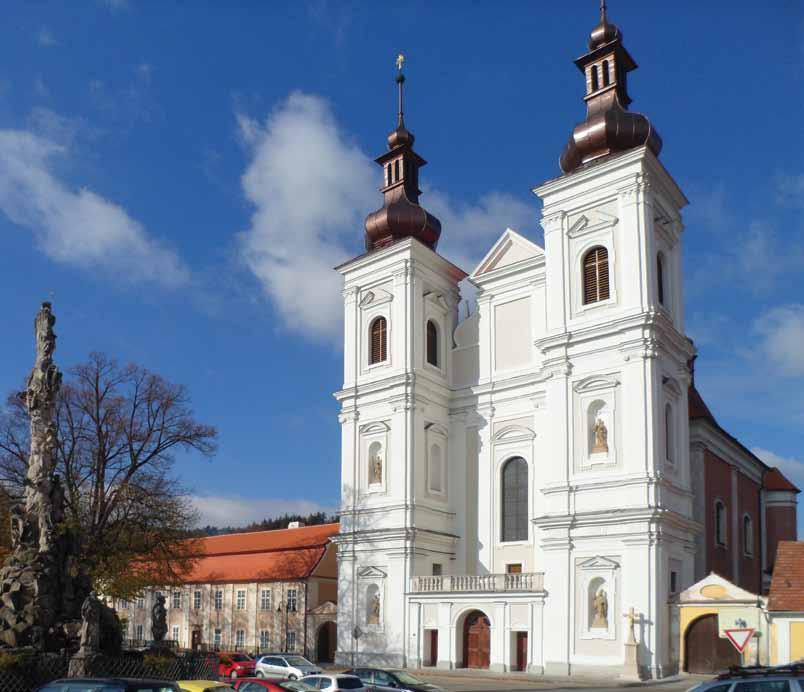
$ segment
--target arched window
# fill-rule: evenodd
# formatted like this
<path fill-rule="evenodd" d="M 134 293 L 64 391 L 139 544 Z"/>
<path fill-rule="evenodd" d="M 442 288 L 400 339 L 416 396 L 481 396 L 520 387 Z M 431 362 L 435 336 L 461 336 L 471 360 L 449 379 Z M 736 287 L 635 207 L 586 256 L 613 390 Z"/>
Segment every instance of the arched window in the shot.
<path fill-rule="evenodd" d="M 392 170 L 390 162 L 386 167 L 385 171 L 386 173 L 386 185 L 391 185 L 392 181 L 393 183 L 392 176 Z"/>
<path fill-rule="evenodd" d="M 715 503 L 715 540 L 717 545 L 722 546 L 726 546 L 726 509 L 725 505 L 722 501 L 718 500 Z"/>
<path fill-rule="evenodd" d="M 370 364 L 382 362 L 387 359 L 387 323 L 385 317 L 378 317 L 371 323 L 370 332 Z"/>
<path fill-rule="evenodd" d="M 400 179 L 400 162 L 398 158 L 394 163 L 395 182 L 398 182 Z"/>
<path fill-rule="evenodd" d="M 609 64 L 608 60 L 604 60 L 602 63 L 602 67 L 603 85 L 605 87 L 609 86 L 610 83 Z"/>
<path fill-rule="evenodd" d="M 753 556 L 753 525 L 751 517 L 747 514 L 743 518 L 743 551 L 746 556 Z"/>
<path fill-rule="evenodd" d="M 594 92 L 598 90 L 599 86 L 598 68 L 595 64 L 591 69 L 591 91 Z"/>
<path fill-rule="evenodd" d="M 515 457 L 504 463 L 502 470 L 502 541 L 517 541 L 528 540 L 528 468 L 527 463 L 522 457 Z"/>
<path fill-rule="evenodd" d="M 665 446 L 666 460 L 672 463 L 675 461 L 674 454 L 674 437 L 672 413 L 672 406 L 668 403 L 665 407 Z"/>
<path fill-rule="evenodd" d="M 441 449 L 436 443 L 430 446 L 429 458 L 428 479 L 429 490 L 436 493 L 443 493 L 443 466 Z"/>
<path fill-rule="evenodd" d="M 608 250 L 604 247 L 595 247 L 588 251 L 583 259 L 583 303 L 588 304 L 605 300 L 610 297 L 609 280 Z"/>
<path fill-rule="evenodd" d="M 664 292 L 665 294 L 664 267 L 664 261 L 662 256 L 660 253 L 657 257 L 657 286 L 658 300 L 661 305 L 665 305 Z"/>
<path fill-rule="evenodd" d="M 437 367 L 439 366 L 439 354 L 438 333 L 438 329 L 436 325 L 432 320 L 428 320 L 426 327 L 426 357 L 428 363 Z"/>

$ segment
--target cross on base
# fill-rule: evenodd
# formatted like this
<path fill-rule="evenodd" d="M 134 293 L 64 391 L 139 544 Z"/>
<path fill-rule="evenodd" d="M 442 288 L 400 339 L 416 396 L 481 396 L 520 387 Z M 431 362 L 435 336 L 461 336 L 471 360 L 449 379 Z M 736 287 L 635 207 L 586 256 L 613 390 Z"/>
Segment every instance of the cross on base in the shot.
<path fill-rule="evenodd" d="M 633 607 L 630 607 L 629 611 L 622 616 L 628 619 L 629 631 L 629 642 L 636 643 L 635 631 L 634 626 L 637 621 L 641 620 L 640 615 L 635 611 Z"/>

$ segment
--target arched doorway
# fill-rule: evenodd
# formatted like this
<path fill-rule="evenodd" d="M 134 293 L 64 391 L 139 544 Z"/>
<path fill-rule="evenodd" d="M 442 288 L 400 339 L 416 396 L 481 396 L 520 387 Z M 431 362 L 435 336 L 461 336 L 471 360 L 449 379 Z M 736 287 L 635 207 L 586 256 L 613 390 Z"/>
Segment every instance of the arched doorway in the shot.
<path fill-rule="evenodd" d="M 322 663 L 333 663 L 334 659 L 337 641 L 337 627 L 335 623 L 330 621 L 323 624 L 319 629 L 317 635 L 316 649 L 317 653 L 317 662 Z"/>
<path fill-rule="evenodd" d="M 481 611 L 476 610 L 469 613 L 464 620 L 463 633 L 463 664 L 465 668 L 488 669 L 490 662 L 490 642 L 491 638 L 489 618 Z"/>
<path fill-rule="evenodd" d="M 716 614 L 709 614 L 694 620 L 687 629 L 685 636 L 685 672 L 711 674 L 732 666 L 741 666 L 741 656 L 727 638 L 718 637 L 718 618 Z"/>

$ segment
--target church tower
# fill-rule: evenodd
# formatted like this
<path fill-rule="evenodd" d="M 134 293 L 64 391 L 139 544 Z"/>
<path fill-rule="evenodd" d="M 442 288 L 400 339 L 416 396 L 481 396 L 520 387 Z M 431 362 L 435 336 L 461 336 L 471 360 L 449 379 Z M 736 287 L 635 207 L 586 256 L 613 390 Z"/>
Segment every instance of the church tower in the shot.
<path fill-rule="evenodd" d="M 574 62 L 584 77 L 587 117 L 575 127 L 560 159 L 563 175 L 533 190 L 543 203 L 546 267 L 546 334 L 535 342 L 542 354 L 547 393 L 545 484 L 534 521 L 540 536 L 540 561 L 545 571 L 545 622 L 551 622 L 551 636 L 544 639 L 545 672 L 565 674 L 599 666 L 618 666 L 634 654 L 644 675 L 666 675 L 674 659 L 667 615 L 668 594 L 692 583 L 695 536 L 699 528 L 692 518 L 687 397 L 691 344 L 685 336 L 681 284 L 682 192 L 658 159 L 663 142 L 647 117 L 631 111 L 626 76 L 638 66 L 623 44 L 623 34 L 608 18 L 604 1 L 599 22 L 589 36 L 588 51 Z M 641 646 L 629 648 L 629 624 L 622 614 L 633 608 L 636 615 L 635 634 Z"/>
<path fill-rule="evenodd" d="M 376 159 L 382 170 L 383 207 L 367 216 L 365 227 L 365 253 L 337 268 L 344 278 L 344 385 L 335 395 L 341 405 L 342 445 L 341 532 L 337 539 L 339 565 L 337 662 L 343 664 L 405 665 L 405 652 L 412 629 L 404 598 L 411 576 L 431 575 L 455 555 L 456 541 L 448 464 L 451 340 L 457 317 L 458 283 L 467 275 L 435 252 L 441 232 L 440 222 L 419 204 L 419 169 L 427 163 L 413 150 L 414 137 L 404 123 L 402 55 L 397 76 L 399 103 L 396 128 L 388 136 L 388 150 Z"/>

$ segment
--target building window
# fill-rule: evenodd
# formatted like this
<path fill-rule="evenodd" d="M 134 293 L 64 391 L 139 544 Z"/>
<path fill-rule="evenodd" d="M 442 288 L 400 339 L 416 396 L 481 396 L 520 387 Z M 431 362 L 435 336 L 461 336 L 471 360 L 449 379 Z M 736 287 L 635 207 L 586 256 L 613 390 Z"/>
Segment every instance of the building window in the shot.
<path fill-rule="evenodd" d="M 200 590 L 195 590 L 193 596 L 193 608 L 196 610 L 200 610 L 202 605 L 201 598 L 202 595 Z"/>
<path fill-rule="evenodd" d="M 522 573 L 522 563 L 510 563 L 506 565 L 506 573 L 511 574 L 518 574 Z"/>
<path fill-rule="evenodd" d="M 598 69 L 597 65 L 593 65 L 591 69 L 591 88 L 592 92 L 599 90 L 599 84 Z"/>
<path fill-rule="evenodd" d="M 177 591 L 172 591 L 172 598 L 171 607 L 174 609 L 181 609 L 181 592 Z"/>
<path fill-rule="evenodd" d="M 665 446 L 666 460 L 671 463 L 674 463 L 675 459 L 674 451 L 674 434 L 672 410 L 672 406 L 668 403 L 665 407 L 665 411 L 664 415 L 665 421 Z"/>
<path fill-rule="evenodd" d="M 297 589 L 289 589 L 287 593 L 287 612 L 297 612 Z"/>
<path fill-rule="evenodd" d="M 443 462 L 441 449 L 439 445 L 433 444 L 430 448 L 429 459 L 428 479 L 429 491 L 436 493 L 443 494 Z"/>
<path fill-rule="evenodd" d="M 287 652 L 294 652 L 296 647 L 296 631 L 288 631 L 286 636 L 287 648 Z"/>
<path fill-rule="evenodd" d="M 383 317 L 378 317 L 371 323 L 370 332 L 370 364 L 380 363 L 386 361 L 387 357 L 387 320 Z"/>
<path fill-rule="evenodd" d="M 235 642 L 235 646 L 238 650 L 244 648 L 245 644 L 245 630 L 241 629 L 236 630 Z"/>
<path fill-rule="evenodd" d="M 603 86 L 605 87 L 610 85 L 610 80 L 609 63 L 607 59 L 602 62 L 602 76 Z"/>
<path fill-rule="evenodd" d="M 715 537 L 716 545 L 721 546 L 726 546 L 726 508 L 723 502 L 718 499 L 715 503 Z"/>
<path fill-rule="evenodd" d="M 214 606 L 215 610 L 221 610 L 223 606 L 223 592 L 220 590 L 216 590 L 214 596 Z"/>
<path fill-rule="evenodd" d="M 246 604 L 246 590 L 238 590 L 236 596 L 236 610 L 245 610 Z"/>
<path fill-rule="evenodd" d="M 745 555 L 750 557 L 753 556 L 753 525 L 751 517 L 746 514 L 743 518 L 743 551 Z"/>
<path fill-rule="evenodd" d="M 528 470 L 527 463 L 521 456 L 507 460 L 502 469 L 502 541 L 518 541 L 527 540 L 528 534 L 527 518 L 528 512 Z"/>
<path fill-rule="evenodd" d="M 438 563 L 433 563 L 432 566 L 432 575 L 435 576 L 440 576 L 444 573 L 443 572 L 442 564 Z"/>
<path fill-rule="evenodd" d="M 660 253 L 657 257 L 657 286 L 658 300 L 661 305 L 665 304 L 664 260 Z"/>
<path fill-rule="evenodd" d="M 137 608 L 142 610 L 145 606 L 145 599 L 143 596 L 139 596 L 138 598 L 137 596 Z"/>
<path fill-rule="evenodd" d="M 172 641 L 174 642 L 178 642 L 179 640 L 179 626 L 173 626 L 172 629 Z"/>
<path fill-rule="evenodd" d="M 426 352 L 427 362 L 434 366 L 439 367 L 439 354 L 438 333 L 438 329 L 436 325 L 432 320 L 428 320 L 426 327 Z"/>
<path fill-rule="evenodd" d="M 213 647 L 216 649 L 220 649 L 222 641 L 222 632 L 220 628 L 215 628 L 213 636 Z"/>
<path fill-rule="evenodd" d="M 143 639 L 143 625 L 141 624 L 137 624 L 136 627 L 136 637 L 135 637 L 137 641 L 142 641 Z"/>
<path fill-rule="evenodd" d="M 125 609 L 130 609 L 130 605 L 129 601 L 122 599 L 118 601 L 118 609 L 122 610 Z"/>
<path fill-rule="evenodd" d="M 268 589 L 261 589 L 261 595 L 260 606 L 261 610 L 270 610 L 271 606 L 271 591 Z"/>
<path fill-rule="evenodd" d="M 677 593 L 678 589 L 678 573 L 674 570 L 670 570 L 670 593 L 673 594 Z"/>
<path fill-rule="evenodd" d="M 605 300 L 610 297 L 608 252 L 605 247 L 595 247 L 586 253 L 583 260 L 583 304 L 589 304 Z"/>
<path fill-rule="evenodd" d="M 259 643 L 260 649 L 264 651 L 269 648 L 269 630 L 261 630 L 259 636 Z"/>

